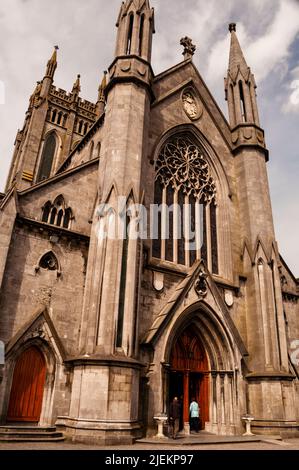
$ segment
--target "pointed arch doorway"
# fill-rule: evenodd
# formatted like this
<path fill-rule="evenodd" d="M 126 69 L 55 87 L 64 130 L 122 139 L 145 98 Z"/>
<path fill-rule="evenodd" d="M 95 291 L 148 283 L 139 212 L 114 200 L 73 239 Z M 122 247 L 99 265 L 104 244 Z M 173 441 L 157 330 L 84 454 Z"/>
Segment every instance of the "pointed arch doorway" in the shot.
<path fill-rule="evenodd" d="M 15 365 L 6 422 L 27 422 L 38 423 L 40 419 L 46 375 L 46 362 L 43 354 L 37 347 L 33 346 L 25 350 L 18 358 Z"/>
<path fill-rule="evenodd" d="M 200 339 L 197 334 L 194 326 L 188 326 L 176 340 L 171 351 L 170 362 L 169 389 L 169 403 L 176 396 L 179 398 L 182 408 L 180 428 L 189 434 L 189 407 L 192 399 L 195 398 L 198 402 L 200 406 L 200 429 L 205 429 L 205 423 L 209 421 L 209 367 L 207 355 Z"/>

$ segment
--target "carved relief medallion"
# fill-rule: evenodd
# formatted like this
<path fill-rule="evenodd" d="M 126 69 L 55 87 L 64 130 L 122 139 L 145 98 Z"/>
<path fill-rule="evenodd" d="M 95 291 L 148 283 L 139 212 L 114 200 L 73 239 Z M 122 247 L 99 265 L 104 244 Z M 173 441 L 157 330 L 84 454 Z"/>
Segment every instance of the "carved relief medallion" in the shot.
<path fill-rule="evenodd" d="M 188 89 L 183 92 L 182 98 L 184 111 L 191 120 L 195 120 L 199 119 L 202 115 L 203 111 L 202 107 L 199 103 L 195 96 L 194 92 L 190 89 Z"/>

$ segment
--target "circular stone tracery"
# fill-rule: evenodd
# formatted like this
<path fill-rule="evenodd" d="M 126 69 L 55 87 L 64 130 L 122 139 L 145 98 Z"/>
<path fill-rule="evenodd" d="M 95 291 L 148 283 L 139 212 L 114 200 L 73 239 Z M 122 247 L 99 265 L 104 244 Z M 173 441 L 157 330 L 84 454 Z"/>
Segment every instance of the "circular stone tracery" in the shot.
<path fill-rule="evenodd" d="M 215 202 L 216 196 L 216 186 L 210 172 L 209 166 L 203 155 L 200 147 L 196 144 L 187 136 L 176 136 L 167 141 L 162 148 L 156 163 L 156 180 L 160 181 L 166 188 L 169 184 L 173 189 L 178 191 L 182 189 L 185 195 L 193 196 L 198 199 L 203 203 Z"/>

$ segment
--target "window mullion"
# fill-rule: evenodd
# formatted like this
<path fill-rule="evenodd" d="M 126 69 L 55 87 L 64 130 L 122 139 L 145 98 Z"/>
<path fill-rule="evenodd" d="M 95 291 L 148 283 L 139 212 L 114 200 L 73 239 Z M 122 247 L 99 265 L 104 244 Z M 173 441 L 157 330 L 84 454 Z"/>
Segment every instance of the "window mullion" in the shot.
<path fill-rule="evenodd" d="M 173 221 L 173 261 L 174 263 L 178 263 L 178 240 L 180 236 L 180 220 L 179 213 L 178 196 L 178 192 L 176 189 L 174 192 L 174 199 L 173 204 L 174 202 Z"/>
<path fill-rule="evenodd" d="M 161 226 L 161 259 L 165 261 L 166 255 L 166 250 L 167 220 L 167 209 L 166 205 L 167 195 L 167 189 L 164 185 L 163 189 L 162 198 L 162 205 Z"/>
<path fill-rule="evenodd" d="M 211 270 L 212 270 L 212 257 L 211 238 L 211 227 L 210 220 L 211 222 L 210 213 L 210 204 L 207 204 L 206 209 L 206 233 L 207 253 L 207 259 L 208 269 Z"/>

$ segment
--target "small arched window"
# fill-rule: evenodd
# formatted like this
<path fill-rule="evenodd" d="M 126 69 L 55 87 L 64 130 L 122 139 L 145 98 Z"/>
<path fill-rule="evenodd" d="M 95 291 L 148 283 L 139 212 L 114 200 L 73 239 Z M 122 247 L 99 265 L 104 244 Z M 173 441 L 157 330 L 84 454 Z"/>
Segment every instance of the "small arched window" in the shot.
<path fill-rule="evenodd" d="M 127 45 L 126 54 L 129 55 L 131 54 L 132 50 L 133 29 L 134 21 L 134 16 L 132 12 L 129 17 L 129 24 L 127 41 Z"/>
<path fill-rule="evenodd" d="M 51 119 L 53 123 L 55 123 L 57 112 L 58 111 L 54 109 L 52 113 L 52 119 Z"/>
<path fill-rule="evenodd" d="M 96 157 L 99 158 L 100 158 L 101 148 L 101 142 L 98 142 L 96 150 Z"/>
<path fill-rule="evenodd" d="M 35 267 L 35 271 L 38 272 L 42 273 L 44 271 L 56 271 L 57 278 L 61 276 L 61 270 L 59 262 L 57 256 L 52 252 L 54 251 L 50 251 L 46 253 L 40 258 L 38 265 Z"/>
<path fill-rule="evenodd" d="M 125 297 L 127 281 L 128 271 L 127 273 L 128 263 L 129 240 L 129 236 L 130 218 L 128 213 L 126 216 L 126 223 L 123 243 L 122 256 L 121 277 L 120 282 L 119 303 L 118 316 L 117 327 L 116 348 L 122 348 L 123 336 L 124 317 L 125 305 Z"/>
<path fill-rule="evenodd" d="M 51 209 L 52 205 L 50 201 L 48 201 L 44 206 L 43 208 L 42 221 L 43 222 L 47 223 L 48 222 Z"/>
<path fill-rule="evenodd" d="M 56 225 L 59 226 L 61 226 L 63 218 L 64 213 L 63 209 L 60 209 L 58 212 Z"/>
<path fill-rule="evenodd" d="M 60 125 L 62 120 L 62 114 L 63 116 L 62 112 L 59 112 L 58 115 L 57 124 Z"/>
<path fill-rule="evenodd" d="M 79 121 L 78 132 L 80 135 L 82 133 L 83 125 L 83 121 L 81 121 L 83 120 Z"/>
<path fill-rule="evenodd" d="M 142 56 L 143 42 L 144 24 L 145 20 L 145 16 L 143 13 L 140 19 L 139 39 L 139 55 Z"/>
<path fill-rule="evenodd" d="M 247 121 L 246 107 L 245 102 L 244 92 L 243 85 L 242 81 L 240 79 L 239 84 L 240 104 L 241 109 L 241 113 L 242 121 L 245 122 Z"/>
<path fill-rule="evenodd" d="M 84 123 L 84 134 L 86 134 L 88 129 L 88 123 Z"/>
<path fill-rule="evenodd" d="M 72 219 L 73 219 L 73 215 L 72 211 L 70 207 L 66 207 L 65 201 L 63 195 L 58 195 L 52 204 L 49 200 L 43 207 L 42 220 L 43 222 L 47 223 L 68 229 L 70 228 L 70 224 Z"/>
<path fill-rule="evenodd" d="M 54 207 L 51 212 L 50 223 L 50 224 L 54 225 L 56 221 L 57 210 L 56 207 Z"/>
<path fill-rule="evenodd" d="M 66 209 L 63 222 L 63 227 L 67 229 L 71 228 L 70 227 L 70 223 L 72 218 L 72 212 L 70 208 L 69 208 L 67 209 Z"/>
<path fill-rule="evenodd" d="M 47 112 L 47 120 L 50 121 L 51 121 L 52 112 L 52 108 L 50 106 Z"/>
<path fill-rule="evenodd" d="M 56 152 L 57 143 L 56 138 L 54 133 L 50 133 L 46 138 L 44 145 L 38 174 L 37 178 L 37 182 L 39 182 L 46 179 L 50 176 L 53 164 L 54 157 Z"/>
<path fill-rule="evenodd" d="M 90 145 L 89 152 L 89 159 L 91 160 L 93 158 L 94 146 L 94 142 L 92 141 Z"/>
<path fill-rule="evenodd" d="M 58 261 L 56 257 L 52 251 L 51 251 L 47 253 L 40 259 L 39 266 L 39 267 L 45 270 L 49 270 L 51 271 L 58 270 Z"/>

